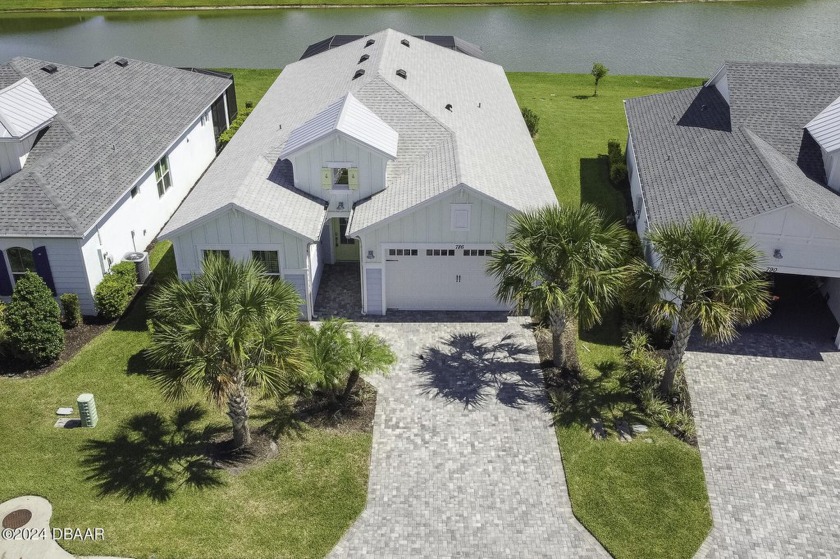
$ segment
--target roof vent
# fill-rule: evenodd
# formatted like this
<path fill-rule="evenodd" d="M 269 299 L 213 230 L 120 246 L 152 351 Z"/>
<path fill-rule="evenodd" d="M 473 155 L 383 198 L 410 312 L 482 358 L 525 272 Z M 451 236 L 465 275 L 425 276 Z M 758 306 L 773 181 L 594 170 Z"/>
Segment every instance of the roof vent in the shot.
<path fill-rule="evenodd" d="M 365 74 L 365 70 L 364 69 L 360 69 L 356 71 L 353 77 L 354 80 L 364 75 Z"/>
<path fill-rule="evenodd" d="M 365 47 L 366 48 L 374 44 L 376 40 L 370 39 L 366 42 Z"/>
<path fill-rule="evenodd" d="M 369 59 L 369 55 L 367 54 L 363 54 L 360 58 L 358 62 L 359 63 L 361 63 Z"/>
<path fill-rule="evenodd" d="M 106 61 L 104 59 L 97 62 L 93 65 L 93 67 L 97 67 L 101 65 Z"/>
<path fill-rule="evenodd" d="M 404 79 L 407 79 L 407 74 L 406 70 L 402 69 L 398 69 L 396 72 L 396 75 Z"/>
<path fill-rule="evenodd" d="M 452 104 L 447 104 L 445 107 L 446 110 L 452 112 L 453 107 Z"/>
<path fill-rule="evenodd" d="M 121 67 L 126 67 L 129 63 L 129 61 L 125 58 L 121 58 L 117 60 L 116 59 L 115 64 Z"/>
<path fill-rule="evenodd" d="M 57 72 L 58 68 L 55 64 L 48 64 L 40 68 L 44 71 L 49 74 L 53 74 Z"/>
<path fill-rule="evenodd" d="M 410 47 L 410 43 L 407 39 L 403 39 L 402 41 L 401 39 L 401 44 L 405 46 L 406 47 Z"/>

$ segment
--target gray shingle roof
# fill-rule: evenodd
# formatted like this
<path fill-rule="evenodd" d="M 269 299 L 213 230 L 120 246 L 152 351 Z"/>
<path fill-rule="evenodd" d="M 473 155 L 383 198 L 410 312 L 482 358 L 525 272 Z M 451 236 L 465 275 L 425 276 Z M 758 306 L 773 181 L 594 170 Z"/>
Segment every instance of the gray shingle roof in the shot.
<path fill-rule="evenodd" d="M 40 69 L 48 62 L 27 58 L 16 58 L 0 67 L 0 88 L 27 76 L 59 114 L 51 126 L 41 134 L 22 171 L 0 182 L 0 236 L 83 236 L 108 210 L 157 160 L 172 143 L 224 92 L 230 82 L 225 79 L 131 59 L 126 67 L 117 66 L 113 58 L 94 68 L 89 69 L 57 64 L 59 70 L 51 75 Z"/>
<path fill-rule="evenodd" d="M 803 127 L 840 94 L 840 66 L 829 66 L 798 64 L 726 63 L 730 100 L 729 106 L 715 87 L 694 88 L 627 100 L 625 107 L 645 198 L 649 222 L 654 225 L 683 220 L 698 213 L 708 213 L 734 223 L 793 203 L 815 213 L 814 199 L 829 208 L 840 200 L 840 196 L 824 187 L 825 175 L 819 148 Z"/>
<path fill-rule="evenodd" d="M 287 184 L 282 190 L 267 188 L 268 174 L 264 165 L 276 161 L 293 131 L 349 92 L 398 134 L 397 158 L 388 164 L 385 190 L 358 204 L 352 215 L 350 234 L 367 227 L 463 183 L 513 209 L 523 210 L 557 201 L 501 67 L 388 29 L 287 66 L 245 123 L 163 231 L 167 236 L 228 205 L 256 197 L 256 191 L 273 194 L 281 202 L 268 209 L 264 200 L 254 204 L 253 212 L 272 222 L 313 240 L 318 238 L 325 214 L 322 202 L 305 199 Z M 366 69 L 365 75 L 352 79 L 358 67 Z M 398 69 L 407 70 L 407 80 L 396 76 Z M 410 49 L 400 43 L 406 37 L 411 43 Z M 369 54 L 369 59 L 359 64 L 360 55 Z M 376 42 L 365 48 L 368 38 Z M 233 193 L 229 185 L 238 185 Z"/>

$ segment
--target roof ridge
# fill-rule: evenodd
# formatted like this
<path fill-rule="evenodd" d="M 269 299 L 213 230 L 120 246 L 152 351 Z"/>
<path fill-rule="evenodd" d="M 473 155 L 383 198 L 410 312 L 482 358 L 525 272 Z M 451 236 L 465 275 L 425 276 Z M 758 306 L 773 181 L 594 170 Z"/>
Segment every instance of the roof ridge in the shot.
<path fill-rule="evenodd" d="M 782 192 L 789 203 L 796 204 L 795 197 L 791 195 L 789 186 L 786 180 L 779 176 L 777 169 L 767 158 L 765 150 L 769 150 L 786 162 L 806 179 L 811 182 L 814 182 L 804 174 L 798 166 L 791 162 L 779 151 L 753 131 L 744 125 L 738 127 L 747 139 L 750 148 L 758 158 L 764 168 L 768 172 Z M 815 185 L 819 186 L 816 182 Z"/>

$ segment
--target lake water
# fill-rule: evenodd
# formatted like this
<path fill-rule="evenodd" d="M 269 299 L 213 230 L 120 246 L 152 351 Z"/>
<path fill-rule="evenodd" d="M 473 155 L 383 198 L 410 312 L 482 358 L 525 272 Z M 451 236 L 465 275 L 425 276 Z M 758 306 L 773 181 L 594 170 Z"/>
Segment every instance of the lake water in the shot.
<path fill-rule="evenodd" d="M 759 2 L 561 6 L 314 9 L 194 12 L 67 13 L 42 15 L 0 14 L 0 63 L 14 56 L 28 56 L 84 66 L 117 54 L 176 66 L 273 68 L 296 61 L 309 44 L 335 34 L 363 34 L 389 27 L 414 34 L 456 35 L 481 46 L 489 59 L 512 71 L 587 72 L 593 61 L 601 61 L 615 74 L 708 76 L 723 59 L 840 63 L 840 0 L 772 0 Z"/>

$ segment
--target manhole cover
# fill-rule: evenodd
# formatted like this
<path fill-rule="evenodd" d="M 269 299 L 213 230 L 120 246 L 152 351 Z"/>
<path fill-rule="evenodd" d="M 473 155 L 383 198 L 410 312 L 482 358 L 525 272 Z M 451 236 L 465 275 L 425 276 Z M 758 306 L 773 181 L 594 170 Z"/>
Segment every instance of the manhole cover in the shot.
<path fill-rule="evenodd" d="M 26 509 L 18 509 L 5 516 L 2 522 L 3 528 L 10 529 L 15 529 L 23 527 L 29 522 L 32 517 L 32 513 Z"/>

